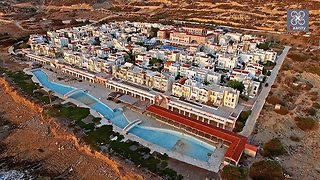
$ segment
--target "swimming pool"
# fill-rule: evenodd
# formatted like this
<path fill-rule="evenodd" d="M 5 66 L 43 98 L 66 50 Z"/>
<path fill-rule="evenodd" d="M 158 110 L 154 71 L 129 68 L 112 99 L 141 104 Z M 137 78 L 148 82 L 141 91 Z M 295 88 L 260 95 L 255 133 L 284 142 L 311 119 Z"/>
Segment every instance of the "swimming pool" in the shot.
<path fill-rule="evenodd" d="M 162 44 L 161 49 L 163 49 L 171 51 L 182 51 L 182 49 L 180 48 L 168 45 L 163 45 Z"/>
<path fill-rule="evenodd" d="M 212 146 L 206 145 L 205 143 L 201 143 L 199 140 L 187 135 L 185 135 L 179 132 L 174 132 L 171 130 L 159 130 L 151 128 L 140 126 L 142 125 L 138 125 L 134 127 L 128 132 L 137 136 L 154 144 L 156 144 L 168 150 L 170 150 L 202 161 L 208 161 L 210 155 L 214 152 L 215 148 Z"/>
<path fill-rule="evenodd" d="M 59 93 L 59 94 L 63 95 L 71 91 L 76 89 L 76 88 L 69 86 L 64 85 L 49 81 L 48 78 L 47 74 L 45 73 L 41 70 L 36 70 L 31 72 L 36 76 L 43 86 L 54 91 L 55 92 Z"/>
<path fill-rule="evenodd" d="M 163 129 L 159 129 L 147 127 L 141 125 L 137 125 L 131 129 L 128 133 L 132 134 L 145 140 L 151 143 L 155 144 L 168 150 L 182 154 L 193 158 L 198 160 L 207 162 L 212 153 L 215 151 L 215 147 L 205 143 L 191 136 L 175 131 Z M 88 106 L 101 114 L 112 122 L 116 126 L 122 129 L 129 124 L 129 122 L 120 109 L 113 110 L 93 96 L 83 91 L 78 92 L 73 94 L 69 97 L 78 101 Z M 32 71 L 32 72 L 42 85 L 43 86 L 55 92 L 63 95 L 77 88 L 72 87 L 52 82 L 48 80 L 47 74 L 40 69 Z"/>

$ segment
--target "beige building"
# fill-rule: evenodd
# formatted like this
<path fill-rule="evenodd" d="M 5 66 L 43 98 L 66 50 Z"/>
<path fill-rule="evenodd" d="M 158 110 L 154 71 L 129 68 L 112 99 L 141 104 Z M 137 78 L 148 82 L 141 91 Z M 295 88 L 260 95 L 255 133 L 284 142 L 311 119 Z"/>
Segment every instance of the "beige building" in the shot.
<path fill-rule="evenodd" d="M 223 106 L 232 108 L 236 108 L 238 104 L 240 93 L 240 92 L 231 88 L 217 85 L 214 85 L 206 86 L 195 81 L 190 79 L 181 79 L 180 82 L 177 82 L 172 85 L 172 95 L 180 98 L 181 97 L 193 101 L 198 102 L 212 106 L 216 106 L 218 107 Z"/>
<path fill-rule="evenodd" d="M 171 89 L 173 80 L 174 78 L 168 75 L 162 74 L 157 72 L 147 71 L 146 71 L 141 68 L 135 66 L 130 63 L 126 63 L 125 65 L 119 67 L 117 66 L 113 66 L 112 71 L 112 76 L 119 79 L 125 80 L 131 82 L 149 87 L 162 92 L 165 92 Z"/>
<path fill-rule="evenodd" d="M 237 104 L 238 104 L 240 92 L 236 90 L 229 88 L 227 89 L 229 90 L 225 90 L 224 93 L 223 105 L 227 107 L 234 108 L 236 108 Z"/>
<path fill-rule="evenodd" d="M 76 52 L 66 51 L 63 53 L 64 58 L 64 62 L 68 64 L 78 66 L 78 67 L 82 67 L 83 61 L 83 57 L 79 54 L 81 53 Z"/>
<path fill-rule="evenodd" d="M 61 56 L 62 52 L 61 54 L 61 49 L 54 46 L 49 46 L 45 44 L 30 44 L 31 48 L 32 51 L 36 53 L 34 54 L 45 56 L 52 58 L 56 58 L 60 56 Z"/>
<path fill-rule="evenodd" d="M 184 44 L 205 44 L 208 39 L 209 38 L 215 36 L 215 34 L 208 34 L 207 30 L 202 28 L 181 27 L 180 27 L 179 28 L 171 29 L 165 29 L 159 30 L 157 36 L 161 39 L 168 39 L 172 41 L 173 42 Z"/>
<path fill-rule="evenodd" d="M 157 74 L 153 77 L 154 81 L 153 79 L 153 84 L 152 88 L 156 89 L 162 92 L 165 92 L 171 88 L 170 85 L 172 85 L 172 83 L 170 83 L 170 78 L 169 78 L 162 74 Z"/>

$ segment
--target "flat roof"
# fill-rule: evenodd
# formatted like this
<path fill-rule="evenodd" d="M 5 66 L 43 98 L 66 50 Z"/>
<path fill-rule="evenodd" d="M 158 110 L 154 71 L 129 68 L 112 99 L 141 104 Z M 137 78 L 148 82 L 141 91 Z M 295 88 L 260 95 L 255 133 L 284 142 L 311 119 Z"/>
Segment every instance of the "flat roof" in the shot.
<path fill-rule="evenodd" d="M 138 99 L 133 97 L 129 95 L 125 95 L 127 94 L 123 95 L 120 97 L 118 99 L 123 102 L 128 104 L 132 105 L 137 102 L 138 102 Z"/>
<path fill-rule="evenodd" d="M 203 122 L 191 118 L 177 113 L 156 105 L 151 105 L 147 107 L 146 111 L 150 112 L 157 115 L 174 121 L 183 124 L 187 126 L 198 130 L 202 132 L 206 133 L 223 140 L 229 142 L 230 144 L 226 153 L 224 157 L 233 161 L 237 163 L 239 160 L 245 148 L 248 147 L 247 142 L 247 137 L 238 134 L 230 131 L 225 130 Z M 251 144 L 250 149 L 254 149 L 252 145 Z"/>
<path fill-rule="evenodd" d="M 171 101 L 177 102 L 183 105 L 188 106 L 192 105 L 192 103 L 198 104 L 191 107 L 208 113 L 209 113 L 225 118 L 229 118 L 232 114 L 233 118 L 235 113 L 237 115 L 236 119 L 241 112 L 243 110 L 244 106 L 240 104 L 237 105 L 236 108 L 232 108 L 223 106 L 219 106 L 218 108 L 212 107 L 205 104 L 194 102 L 190 103 L 190 102 L 183 101 L 176 97 L 172 96 L 170 98 Z"/>

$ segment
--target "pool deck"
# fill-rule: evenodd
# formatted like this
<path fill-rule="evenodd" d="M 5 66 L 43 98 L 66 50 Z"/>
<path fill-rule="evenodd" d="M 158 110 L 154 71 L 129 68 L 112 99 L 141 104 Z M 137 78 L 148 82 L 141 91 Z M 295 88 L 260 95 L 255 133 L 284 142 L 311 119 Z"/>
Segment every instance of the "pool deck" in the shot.
<path fill-rule="evenodd" d="M 65 85 L 71 86 L 76 88 L 88 90 L 88 93 L 95 97 L 108 106 L 112 109 L 119 108 L 123 108 L 123 112 L 129 122 L 131 122 L 137 119 L 143 120 L 142 121 L 141 125 L 151 129 L 162 129 L 180 132 L 183 133 L 187 136 L 189 136 L 187 133 L 178 129 L 168 125 L 160 122 L 155 119 L 140 113 L 131 110 L 127 108 L 124 104 L 120 103 L 116 103 L 107 99 L 108 94 L 115 91 L 108 89 L 104 86 L 99 84 L 93 84 L 89 82 L 85 81 L 79 82 L 76 80 L 69 80 L 74 77 L 55 70 L 57 73 L 41 68 L 45 72 L 46 72 L 50 81 Z M 197 138 L 208 144 L 217 147 L 213 153 L 209 158 L 208 162 L 198 160 L 188 156 L 181 154 L 177 152 L 171 151 L 157 145 L 151 143 L 139 137 L 134 135 L 129 132 L 128 134 L 124 134 L 126 139 L 136 141 L 145 146 L 150 148 L 152 152 L 155 151 L 168 154 L 168 156 L 181 161 L 210 171 L 217 172 L 219 171 L 220 166 L 223 161 L 224 155 L 227 149 L 226 147 L 219 144 L 215 144 L 211 142 L 197 137 Z M 81 103 L 76 100 L 70 98 L 66 98 L 60 94 L 54 93 L 58 97 L 65 100 L 64 104 L 65 103 L 70 102 L 78 106 L 83 107 L 90 108 L 90 113 L 95 117 L 102 117 L 99 113 L 87 106 Z M 109 125 L 110 123 L 107 119 L 103 118 L 101 122 L 100 126 L 107 124 Z M 113 126 L 114 131 L 118 132 L 122 134 L 124 133 L 122 129 L 115 126 Z M 25 69 L 25 73 L 33 75 L 30 69 Z M 31 78 L 35 82 L 40 82 L 34 77 Z M 58 77 L 65 77 L 64 80 L 58 80 Z M 50 89 L 44 88 L 47 92 Z"/>

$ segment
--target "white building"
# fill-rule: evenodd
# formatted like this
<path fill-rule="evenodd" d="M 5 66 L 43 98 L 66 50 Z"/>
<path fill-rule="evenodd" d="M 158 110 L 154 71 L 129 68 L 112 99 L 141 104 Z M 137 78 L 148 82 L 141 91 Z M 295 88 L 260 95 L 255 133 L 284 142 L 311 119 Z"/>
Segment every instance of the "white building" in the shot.
<path fill-rule="evenodd" d="M 217 67 L 221 69 L 226 69 L 230 70 L 236 68 L 236 67 L 238 63 L 239 57 L 235 55 L 227 54 L 217 54 L 218 56 L 217 60 L 218 64 L 217 62 Z"/>

